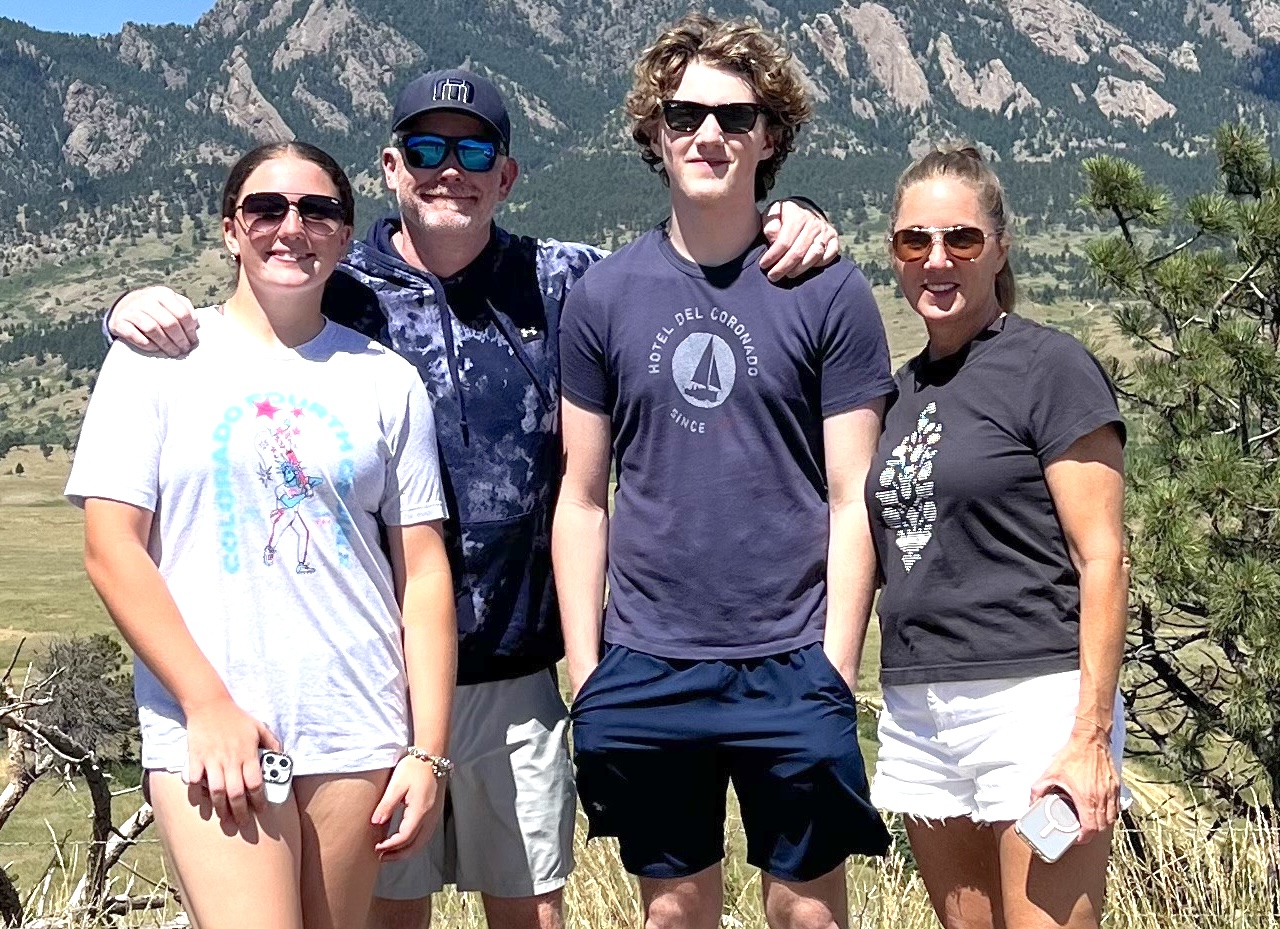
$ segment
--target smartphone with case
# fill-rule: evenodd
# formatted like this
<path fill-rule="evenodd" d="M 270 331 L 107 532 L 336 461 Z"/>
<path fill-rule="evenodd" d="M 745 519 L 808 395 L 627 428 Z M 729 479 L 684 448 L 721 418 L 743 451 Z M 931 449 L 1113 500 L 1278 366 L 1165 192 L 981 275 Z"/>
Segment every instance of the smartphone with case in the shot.
<path fill-rule="evenodd" d="M 1081 825 L 1075 810 L 1065 795 L 1057 792 L 1051 792 L 1039 798 L 1014 824 L 1015 831 L 1042 861 L 1053 863 L 1060 859 L 1075 842 L 1081 830 Z"/>
<path fill-rule="evenodd" d="M 269 803 L 276 804 L 284 803 L 289 798 L 293 773 L 293 761 L 286 753 L 264 750 L 260 750 L 260 760 L 266 798 Z"/>

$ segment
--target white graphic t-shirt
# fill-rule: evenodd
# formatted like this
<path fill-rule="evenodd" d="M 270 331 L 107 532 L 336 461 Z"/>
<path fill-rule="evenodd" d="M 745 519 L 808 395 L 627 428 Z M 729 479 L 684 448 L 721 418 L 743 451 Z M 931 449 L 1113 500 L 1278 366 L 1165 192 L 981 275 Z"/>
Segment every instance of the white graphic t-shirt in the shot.
<path fill-rule="evenodd" d="M 86 416 L 66 494 L 78 506 L 89 496 L 126 502 L 155 512 L 149 549 L 190 631 L 240 707 L 269 726 L 293 758 L 298 775 L 369 770 L 394 765 L 410 735 L 400 619 L 390 565 L 380 543 L 380 525 L 411 525 L 445 517 L 431 408 L 423 384 L 410 364 L 350 329 L 329 322 L 316 338 L 294 349 L 263 347 L 214 309 L 198 310 L 200 345 L 182 359 L 143 355 L 118 342 L 108 354 Z M 141 661 L 134 661 L 144 768 L 180 770 L 188 763 L 184 717 L 175 700 Z"/>

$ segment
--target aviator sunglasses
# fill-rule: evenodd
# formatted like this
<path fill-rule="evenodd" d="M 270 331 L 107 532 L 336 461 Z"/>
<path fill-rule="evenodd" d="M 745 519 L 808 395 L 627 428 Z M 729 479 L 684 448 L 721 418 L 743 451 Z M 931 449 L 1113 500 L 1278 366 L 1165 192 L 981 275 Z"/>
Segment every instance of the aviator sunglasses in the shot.
<path fill-rule="evenodd" d="M 452 150 L 459 165 L 466 171 L 476 173 L 488 172 L 495 166 L 497 157 L 500 152 L 498 144 L 491 139 L 479 136 L 454 137 L 425 133 L 405 135 L 400 142 L 408 167 L 416 169 L 435 169 L 442 165 Z"/>
<path fill-rule="evenodd" d="M 945 252 L 951 259 L 971 261 L 975 260 L 982 254 L 987 237 L 995 237 L 998 233 L 989 234 L 976 227 L 964 225 L 945 227 L 915 227 L 898 230 L 888 237 L 894 255 L 898 260 L 909 263 L 925 259 L 931 251 L 936 241 L 941 240 Z"/>
<path fill-rule="evenodd" d="M 288 194 L 281 192 L 259 192 L 247 195 L 237 208 L 247 233 L 255 236 L 273 233 L 282 225 L 290 209 L 296 209 L 302 226 L 308 233 L 318 236 L 328 236 L 334 234 L 346 221 L 343 206 L 337 198 L 316 194 Z M 289 196 L 296 196 L 297 200 L 291 200 Z"/>
<path fill-rule="evenodd" d="M 663 118 L 668 128 L 677 132 L 687 132 L 697 130 L 702 125 L 709 114 L 713 115 L 722 131 L 728 134 L 743 134 L 751 131 L 760 113 L 768 112 L 768 108 L 762 104 L 745 102 L 710 105 L 689 101 L 667 100 L 661 103 Z"/>

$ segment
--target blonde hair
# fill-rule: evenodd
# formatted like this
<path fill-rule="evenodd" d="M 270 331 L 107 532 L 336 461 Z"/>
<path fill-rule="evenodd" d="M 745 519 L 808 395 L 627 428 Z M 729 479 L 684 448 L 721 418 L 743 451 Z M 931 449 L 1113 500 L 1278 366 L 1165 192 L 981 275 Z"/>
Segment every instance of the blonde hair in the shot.
<path fill-rule="evenodd" d="M 968 185 L 975 192 L 980 207 L 991 221 L 1001 244 L 1007 248 L 1011 246 L 1010 220 L 1004 192 L 1000 180 L 975 146 L 967 143 L 942 144 L 915 161 L 901 174 L 896 185 L 890 217 L 890 229 L 895 228 L 905 190 L 919 183 L 938 178 L 953 178 Z M 997 274 L 995 282 L 996 299 L 1002 311 L 1012 312 L 1016 303 L 1016 283 L 1011 261 L 1006 253 L 1005 264 Z"/>
<path fill-rule="evenodd" d="M 669 183 L 662 161 L 651 146 L 658 134 L 662 102 L 675 93 L 690 62 L 738 74 L 748 82 L 765 108 L 766 128 L 774 153 L 756 167 L 755 198 L 760 201 L 772 187 L 779 170 L 793 148 L 798 129 L 813 115 L 802 79 L 789 51 L 752 19 L 718 20 L 700 13 L 689 13 L 664 32 L 641 55 L 634 68 L 634 84 L 625 101 L 625 111 L 632 121 L 631 133 L 647 165 Z"/>

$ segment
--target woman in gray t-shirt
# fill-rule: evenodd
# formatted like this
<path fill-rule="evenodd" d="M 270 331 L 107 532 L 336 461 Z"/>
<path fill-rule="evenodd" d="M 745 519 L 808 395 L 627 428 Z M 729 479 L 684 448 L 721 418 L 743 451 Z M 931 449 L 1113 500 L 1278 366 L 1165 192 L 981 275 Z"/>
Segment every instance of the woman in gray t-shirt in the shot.
<path fill-rule="evenodd" d="M 1110 835 L 1121 801 L 1119 770 L 1124 728 L 1117 686 L 1124 637 L 1127 581 L 1122 523 L 1124 429 L 1110 384 L 1098 364 L 1073 337 L 1015 315 L 1008 221 L 1000 182 L 973 148 L 928 153 L 904 172 L 895 196 L 889 243 L 902 293 L 927 326 L 929 345 L 902 368 L 867 485 L 867 499 L 884 585 L 879 604 L 885 706 L 872 802 L 902 814 L 927 890 L 944 927 L 1060 925 L 1096 929 L 1100 921 Z M 1035 839 L 1059 838 L 1066 853 L 1055 864 L 1039 860 L 1013 827 L 1033 801 L 1046 796 L 1052 816 L 1033 830 Z M 1064 826 L 1072 804 L 1083 828 L 1074 841 Z"/>
<path fill-rule="evenodd" d="M 149 797 L 188 912 L 199 927 L 364 925 L 380 859 L 403 857 L 426 841 L 441 814 L 456 647 L 451 581 L 440 526 L 445 514 L 429 400 L 415 369 L 389 351 L 320 315 L 321 294 L 352 236 L 353 198 L 349 181 L 328 154 L 300 142 L 255 148 L 232 168 L 222 199 L 222 238 L 237 267 L 236 290 L 222 306 L 198 310 L 200 343 L 183 359 L 144 355 L 120 342 L 108 354 L 86 417 L 66 495 L 85 509 L 87 573 L 135 654 L 135 684 Z M 401 805 L 405 813 L 394 830 L 386 826 Z"/>

